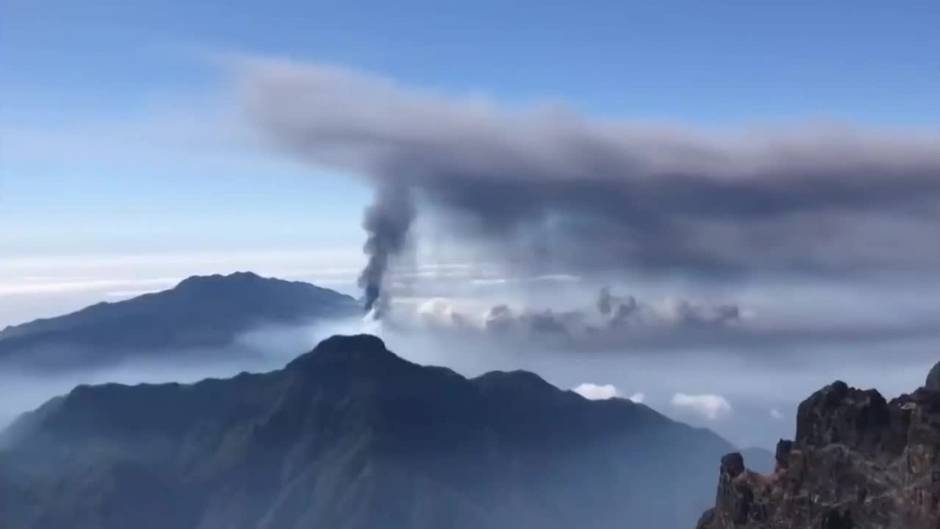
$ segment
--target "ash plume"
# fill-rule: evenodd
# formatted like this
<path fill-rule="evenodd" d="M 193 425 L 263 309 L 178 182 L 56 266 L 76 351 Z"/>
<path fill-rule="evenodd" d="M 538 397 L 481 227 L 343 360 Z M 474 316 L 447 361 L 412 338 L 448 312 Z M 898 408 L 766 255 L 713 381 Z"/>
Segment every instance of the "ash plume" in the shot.
<path fill-rule="evenodd" d="M 454 226 L 453 236 L 482 242 L 517 265 L 534 268 L 549 260 L 558 271 L 585 274 L 647 274 L 725 280 L 757 275 L 846 277 L 859 274 L 925 275 L 940 267 L 940 245 L 935 244 L 940 225 L 940 138 L 935 131 L 876 131 L 855 127 L 811 126 L 707 134 L 690 128 L 667 128 L 591 119 L 557 107 L 514 111 L 478 99 L 447 97 L 405 87 L 387 79 L 333 67 L 266 60 L 248 61 L 243 70 L 246 107 L 257 125 L 278 147 L 321 166 L 336 167 L 370 180 L 379 189 L 407 188 Z M 393 241 L 369 243 L 379 249 L 363 283 L 376 295 L 388 257 L 397 250 Z M 384 190 L 376 207 L 385 217 Z"/>
<path fill-rule="evenodd" d="M 377 191 L 375 201 L 366 209 L 363 220 L 363 227 L 369 235 L 364 246 L 364 251 L 368 256 L 368 262 L 359 277 L 358 284 L 364 290 L 365 303 L 364 308 L 367 313 L 372 312 L 375 319 L 381 318 L 383 305 L 381 301 L 383 290 L 383 280 L 391 258 L 402 251 L 406 244 L 409 230 L 415 216 L 415 209 L 408 189 L 401 186 L 383 186 Z"/>

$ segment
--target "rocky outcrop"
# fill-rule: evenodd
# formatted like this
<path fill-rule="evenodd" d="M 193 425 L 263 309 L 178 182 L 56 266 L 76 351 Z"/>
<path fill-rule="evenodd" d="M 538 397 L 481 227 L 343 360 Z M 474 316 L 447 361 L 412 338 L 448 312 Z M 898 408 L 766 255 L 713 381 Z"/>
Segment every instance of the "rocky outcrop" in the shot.
<path fill-rule="evenodd" d="M 931 370 L 928 375 L 925 385 L 926 389 L 936 390 L 940 390 L 940 362 L 938 362 Z"/>
<path fill-rule="evenodd" d="M 776 454 L 776 468 L 771 475 L 763 475 L 748 470 L 740 454 L 729 454 L 722 459 L 715 507 L 702 514 L 697 529 L 940 529 L 940 383 L 939 363 L 931 372 L 926 386 L 888 402 L 875 390 L 860 390 L 838 381 L 816 392 L 799 406 L 795 441 L 780 440 Z"/>

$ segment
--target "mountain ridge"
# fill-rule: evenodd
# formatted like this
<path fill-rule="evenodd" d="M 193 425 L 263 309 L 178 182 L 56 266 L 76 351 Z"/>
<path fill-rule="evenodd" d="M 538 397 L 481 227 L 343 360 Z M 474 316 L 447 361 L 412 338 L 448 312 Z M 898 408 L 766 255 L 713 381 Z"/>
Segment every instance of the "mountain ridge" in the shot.
<path fill-rule="evenodd" d="M 528 372 L 493 372 L 469 379 L 445 368 L 419 366 L 394 355 L 376 336 L 331 337 L 280 370 L 184 384 L 81 386 L 22 417 L 10 428 L 0 457 L 14 462 L 0 481 L 28 474 L 13 527 L 40 529 L 68 522 L 73 529 L 145 527 L 160 505 L 181 505 L 164 525 L 182 529 L 253 528 L 292 529 L 314 525 L 341 528 L 505 527 L 510 524 L 561 529 L 577 522 L 586 527 L 606 527 L 628 515 L 645 527 L 671 529 L 695 521 L 694 505 L 707 503 L 714 471 L 709 459 L 732 448 L 716 434 L 675 422 L 640 404 L 624 401 L 590 401 L 573 392 L 561 390 Z M 690 508 L 677 502 L 685 494 Z"/>
<path fill-rule="evenodd" d="M 152 354 L 156 351 L 179 351 L 184 349 L 217 348 L 231 344 L 239 334 L 267 324 L 299 324 L 317 320 L 353 316 L 361 311 L 359 303 L 352 297 L 304 282 L 265 278 L 251 272 L 237 272 L 229 275 L 191 276 L 170 289 L 139 296 L 119 302 L 101 302 L 62 316 L 39 319 L 0 330 L 0 360 L 15 361 L 22 365 L 53 369 L 93 363 L 108 363 L 130 356 Z"/>

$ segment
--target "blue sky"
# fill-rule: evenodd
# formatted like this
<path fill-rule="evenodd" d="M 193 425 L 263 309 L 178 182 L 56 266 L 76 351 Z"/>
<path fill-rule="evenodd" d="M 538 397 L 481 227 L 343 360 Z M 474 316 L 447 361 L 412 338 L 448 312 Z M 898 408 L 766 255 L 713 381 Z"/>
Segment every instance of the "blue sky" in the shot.
<path fill-rule="evenodd" d="M 936 2 L 511 2 L 260 2 L 254 3 L 157 1 L 55 2 L 44 0 L 2 0 L 0 39 L 0 255 L 8 261 L 39 256 L 116 255 L 161 253 L 331 250 L 357 252 L 363 238 L 358 219 L 371 191 L 354 179 L 320 171 L 254 147 L 239 135 L 230 97 L 230 79 L 214 57 L 233 52 L 339 64 L 378 73 L 445 93 L 484 95 L 511 106 L 556 100 L 592 116 L 717 127 L 754 123 L 829 120 L 878 125 L 935 127 L 940 120 L 940 9 Z"/>
<path fill-rule="evenodd" d="M 937 131 L 940 119 L 940 2 L 826 1 L 598 1 L 352 2 L 280 1 L 258 2 L 155 0 L 96 1 L 0 0 L 0 326 L 166 287 L 185 275 L 251 269 L 267 275 L 307 279 L 357 294 L 353 281 L 362 263 L 360 218 L 373 193 L 361 180 L 302 163 L 262 146 L 246 127 L 235 102 L 232 76 L 220 56 L 251 55 L 339 65 L 391 78 L 444 95 L 479 95 L 509 107 L 556 101 L 590 117 L 714 128 L 833 121 L 884 130 L 913 128 Z M 731 292 L 760 317 L 792 313 L 821 326 L 843 318 L 868 329 L 872 320 L 937 321 L 936 296 L 910 284 L 881 286 L 867 281 L 830 292 L 815 284 L 739 285 Z M 910 357 L 909 370 L 894 369 L 891 388 L 909 388 L 937 349 L 934 336 L 927 343 L 889 344 Z M 792 370 L 816 376 L 791 393 L 797 395 L 845 372 L 844 355 L 823 370 L 817 357 L 831 344 L 823 343 Z M 882 384 L 882 342 L 866 347 L 852 342 L 832 348 L 855 357 L 868 350 L 879 369 L 861 362 L 851 374 L 857 379 Z M 634 376 L 622 366 L 590 372 L 586 363 L 582 381 L 618 384 L 627 394 L 651 389 L 605 376 Z M 712 384 L 697 367 L 690 377 L 699 392 L 725 391 L 724 380 Z M 629 285 L 649 300 L 677 292 L 651 285 Z M 765 379 L 754 378 L 755 394 L 765 391 Z M 545 296 L 564 296 L 554 287 Z"/>
<path fill-rule="evenodd" d="M 784 119 L 812 115 L 878 122 L 935 123 L 938 116 L 934 98 L 940 83 L 938 58 L 940 10 L 934 2 L 593 2 L 588 5 L 570 2 L 462 2 L 266 2 L 234 6 L 229 2 L 63 2 L 4 0 L 2 88 L 19 103 L 4 112 L 36 119 L 124 115 L 182 94 L 218 89 L 219 79 L 193 51 L 212 49 L 290 56 L 355 66 L 419 84 L 460 91 L 477 90 L 511 100 L 553 97 L 598 114 L 700 121 L 709 123 L 761 119 Z"/>

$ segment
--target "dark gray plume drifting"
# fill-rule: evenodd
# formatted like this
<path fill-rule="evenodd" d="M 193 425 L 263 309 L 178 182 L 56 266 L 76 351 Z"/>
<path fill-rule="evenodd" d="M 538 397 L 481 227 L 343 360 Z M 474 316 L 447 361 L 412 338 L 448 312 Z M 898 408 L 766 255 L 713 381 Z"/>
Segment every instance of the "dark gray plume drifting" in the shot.
<path fill-rule="evenodd" d="M 363 249 L 368 256 L 368 261 L 358 280 L 359 286 L 364 289 L 365 301 L 365 310 L 369 312 L 375 309 L 374 317 L 381 317 L 381 303 L 377 304 L 382 293 L 383 279 L 388 267 L 390 258 L 401 252 L 407 242 L 408 233 L 415 216 L 415 209 L 408 189 L 403 186 L 382 186 L 377 191 L 375 202 L 364 212 L 363 227 L 369 235 Z"/>
<path fill-rule="evenodd" d="M 940 142 L 936 135 L 899 131 L 891 135 L 858 129 L 826 127 L 705 135 L 695 132 L 592 120 L 556 108 L 514 113 L 474 99 L 447 98 L 404 88 L 388 80 L 330 67 L 261 60 L 247 63 L 244 72 L 246 103 L 257 126 L 281 148 L 318 164 L 341 168 L 372 180 L 379 189 L 408 188 L 437 212 L 452 215 L 453 225 L 504 251 L 500 254 L 530 259 L 534 267 L 548 260 L 557 271 L 588 273 L 622 273 L 679 274 L 704 278 L 740 277 L 749 274 L 802 275 L 872 273 L 922 273 L 940 268 Z M 365 274 L 367 287 L 376 285 L 389 253 L 375 254 L 375 269 Z M 381 191 L 376 208 L 379 217 L 387 216 L 386 192 Z M 400 216 L 390 215 L 397 229 L 407 225 Z M 380 249 L 394 253 L 395 244 Z"/>

